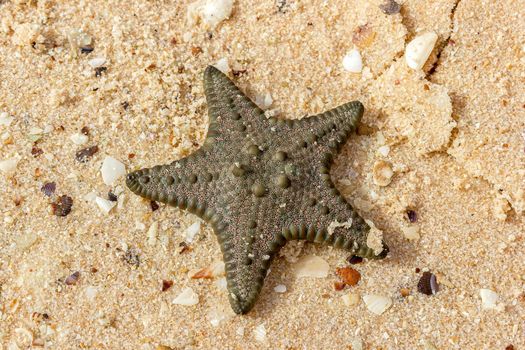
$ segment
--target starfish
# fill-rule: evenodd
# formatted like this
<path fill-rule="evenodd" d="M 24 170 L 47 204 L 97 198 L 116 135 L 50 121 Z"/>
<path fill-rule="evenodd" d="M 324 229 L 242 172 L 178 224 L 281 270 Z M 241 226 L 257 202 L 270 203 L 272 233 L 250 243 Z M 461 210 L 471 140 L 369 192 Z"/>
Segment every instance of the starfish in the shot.
<path fill-rule="evenodd" d="M 287 120 L 268 116 L 233 84 L 229 77 L 210 65 L 204 72 L 204 88 L 208 105 L 209 123 L 208 132 L 202 147 L 189 156 L 165 165 L 142 169 L 127 174 L 126 183 L 130 190 L 143 197 L 168 204 L 196 214 L 211 225 L 219 241 L 225 264 L 229 301 L 235 313 L 244 314 L 254 307 L 271 263 L 281 247 L 289 240 L 303 240 L 327 244 L 344 249 L 355 255 L 371 259 L 382 259 L 388 254 L 388 248 L 383 242 L 383 249 L 379 254 L 366 244 L 370 227 L 353 209 L 337 190 L 329 175 L 332 159 L 357 125 L 364 111 L 363 105 L 358 101 L 347 103 L 321 114 L 297 120 Z"/>

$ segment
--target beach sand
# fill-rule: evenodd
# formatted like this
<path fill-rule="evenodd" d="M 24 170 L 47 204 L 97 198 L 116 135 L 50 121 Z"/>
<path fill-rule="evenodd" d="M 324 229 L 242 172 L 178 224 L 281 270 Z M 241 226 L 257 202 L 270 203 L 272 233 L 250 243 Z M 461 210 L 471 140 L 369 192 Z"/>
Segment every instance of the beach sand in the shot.
<path fill-rule="evenodd" d="M 188 15 L 190 2 L 132 0 L 110 1 L 0 0 L 0 315 L 0 349 L 384 349 L 525 349 L 525 20 L 525 1 L 400 1 L 401 12 L 385 13 L 384 0 L 352 1 L 234 1 L 231 15 L 213 27 Z M 206 134 L 208 120 L 202 82 L 203 69 L 213 63 L 223 67 L 227 59 L 227 73 L 250 97 L 281 118 L 302 118 L 356 99 L 364 102 L 365 114 L 357 135 L 352 135 L 335 161 L 331 176 L 339 189 L 362 216 L 380 228 L 391 249 L 388 259 L 349 265 L 361 273 L 359 284 L 336 291 L 337 267 L 349 266 L 347 252 L 313 244 L 289 244 L 274 261 L 257 304 L 247 316 L 234 315 L 228 302 L 219 246 L 210 227 L 193 215 L 159 203 L 159 208 L 126 190 L 123 175 L 109 186 L 100 174 L 107 155 L 123 163 L 127 171 L 171 162 L 198 150 Z M 433 31 L 439 38 L 423 69 L 408 68 L 404 55 L 406 45 L 419 34 Z M 299 259 L 315 254 L 329 264 L 328 276 L 319 278 L 295 276 Z M 343 69 L 343 56 L 355 47 L 360 52 L 364 68 L 359 74 Z M 429 296 L 418 291 L 419 280 L 427 270 L 435 276 L 440 290 Z M 379 296 L 393 303 L 379 315 L 372 313 L 364 301 Z M 196 305 L 180 305 L 172 302 L 188 287 L 199 297 Z M 391 168 L 393 176 L 379 187 L 374 169 L 381 165 Z M 214 267 L 216 271 L 207 279 L 190 278 L 199 270 Z M 116 204 L 107 214 L 96 203 L 106 206 Z M 273 290 L 278 285 L 287 286 L 283 294 Z M 499 298 L 482 302 L 481 294 Z M 187 230 L 198 232 L 192 240 Z"/>

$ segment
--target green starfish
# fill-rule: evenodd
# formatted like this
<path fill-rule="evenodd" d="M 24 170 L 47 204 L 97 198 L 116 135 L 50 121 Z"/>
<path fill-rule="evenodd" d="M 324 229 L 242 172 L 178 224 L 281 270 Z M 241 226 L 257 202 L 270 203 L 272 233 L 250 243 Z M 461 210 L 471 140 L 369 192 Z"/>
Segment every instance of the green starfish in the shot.
<path fill-rule="evenodd" d="M 259 294 L 271 262 L 279 250 L 288 240 L 302 239 L 312 242 L 329 244 L 365 258 L 384 258 L 388 252 L 387 246 L 378 256 L 366 243 L 370 228 L 337 191 L 330 177 L 330 168 L 333 156 L 355 128 L 363 113 L 363 105 L 358 101 L 348 103 L 321 114 L 298 120 L 286 120 L 269 117 L 238 89 L 228 77 L 211 65 L 204 71 L 204 84 L 210 121 L 207 136 L 202 147 L 189 156 L 169 164 L 128 173 L 126 184 L 134 193 L 149 199 L 169 204 L 196 214 L 212 226 L 220 244 L 224 259 L 230 304 L 237 314 L 247 313 L 253 306 Z"/>

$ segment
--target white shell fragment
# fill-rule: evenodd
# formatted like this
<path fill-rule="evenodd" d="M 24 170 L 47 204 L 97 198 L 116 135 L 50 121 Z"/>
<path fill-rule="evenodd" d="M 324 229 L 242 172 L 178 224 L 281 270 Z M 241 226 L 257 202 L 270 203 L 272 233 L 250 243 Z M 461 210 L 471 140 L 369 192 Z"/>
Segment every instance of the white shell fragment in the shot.
<path fill-rule="evenodd" d="M 185 232 L 185 240 L 187 243 L 191 243 L 193 242 L 195 237 L 200 231 L 201 224 L 199 220 L 188 227 Z"/>
<path fill-rule="evenodd" d="M 267 93 L 263 94 L 259 94 L 255 96 L 255 102 L 261 109 L 266 110 L 272 105 L 273 101 L 273 99 L 270 93 Z"/>
<path fill-rule="evenodd" d="M 384 248 L 383 245 L 383 231 L 376 227 L 374 223 L 370 220 L 365 220 L 366 223 L 370 226 L 370 230 L 368 234 L 366 243 L 368 247 L 372 249 L 373 250 L 375 255 L 377 255 L 381 254 Z"/>
<path fill-rule="evenodd" d="M 353 306 L 358 304 L 359 302 L 359 294 L 357 293 L 345 293 L 341 298 L 343 302 L 346 306 Z"/>
<path fill-rule="evenodd" d="M 405 53 L 405 59 L 408 66 L 414 70 L 418 70 L 422 68 L 429 57 L 434 47 L 438 37 L 436 33 L 432 32 L 429 32 L 424 34 L 420 35 L 415 38 L 406 46 Z"/>
<path fill-rule="evenodd" d="M 17 157 L 13 157 L 5 160 L 0 161 L 0 171 L 6 174 L 10 174 L 14 172 L 20 159 Z"/>
<path fill-rule="evenodd" d="M 233 315 L 232 311 L 227 311 L 222 307 L 217 306 L 210 309 L 208 313 L 208 319 L 212 326 L 217 327 L 220 323 L 221 321 L 226 320 L 232 317 Z"/>
<path fill-rule="evenodd" d="M 200 19 L 205 26 L 211 29 L 213 29 L 222 21 L 230 17 L 233 5 L 233 0 L 199 0 L 189 4 L 187 11 L 187 16 L 189 24 L 194 25 Z"/>
<path fill-rule="evenodd" d="M 221 71 L 222 73 L 227 74 L 228 74 L 229 70 L 230 70 L 229 63 L 227 58 L 220 58 L 214 65 L 214 67 Z"/>
<path fill-rule="evenodd" d="M 106 185 L 111 185 L 120 177 L 125 175 L 126 173 L 125 165 L 116 159 L 110 156 L 106 156 L 103 162 L 101 169 L 101 173 L 103 180 Z"/>
<path fill-rule="evenodd" d="M 223 291 L 227 291 L 227 282 L 225 277 L 221 277 L 216 280 L 215 284 L 218 289 Z"/>
<path fill-rule="evenodd" d="M 331 222 L 328 227 L 328 229 L 327 227 L 328 235 L 332 235 L 334 233 L 335 229 L 341 227 L 346 229 L 350 229 L 352 225 L 354 219 L 350 218 L 346 221 L 344 222 L 339 222 L 336 220 Z"/>
<path fill-rule="evenodd" d="M 378 295 L 364 295 L 363 300 L 368 310 L 376 315 L 380 315 L 386 311 L 387 309 L 391 307 L 392 303 L 392 299 L 389 297 Z"/>
<path fill-rule="evenodd" d="M 255 328 L 253 332 L 254 336 L 255 339 L 259 342 L 265 342 L 267 338 L 266 335 L 266 330 L 264 324 L 261 324 Z"/>
<path fill-rule="evenodd" d="M 391 164 L 388 162 L 383 161 L 379 161 L 374 164 L 372 173 L 373 179 L 374 184 L 379 186 L 384 187 L 389 185 L 394 174 Z"/>
<path fill-rule="evenodd" d="M 285 285 L 281 284 L 274 286 L 274 291 L 277 293 L 285 293 L 287 289 L 287 287 Z"/>
<path fill-rule="evenodd" d="M 198 295 L 194 292 L 192 288 L 188 287 L 187 287 L 173 300 L 173 304 L 183 305 L 187 306 L 196 305 L 199 301 Z"/>
<path fill-rule="evenodd" d="M 327 277 L 329 270 L 329 264 L 323 259 L 319 257 L 313 255 L 309 255 L 301 258 L 296 264 L 295 273 L 297 277 L 306 277 L 323 278 Z"/>
<path fill-rule="evenodd" d="M 95 199 L 95 202 L 102 211 L 107 215 L 116 204 L 116 202 L 110 201 L 108 200 L 97 196 Z"/>
<path fill-rule="evenodd" d="M 347 71 L 354 73 L 360 73 L 363 69 L 363 65 L 361 56 L 360 52 L 356 49 L 354 49 L 350 51 L 344 56 L 342 64 L 343 64 L 343 68 Z"/>
<path fill-rule="evenodd" d="M 102 57 L 97 57 L 88 61 L 88 64 L 93 68 L 97 68 L 102 66 L 106 63 L 106 59 Z"/>
<path fill-rule="evenodd" d="M 157 240 L 158 230 L 159 225 L 157 221 L 154 221 L 149 228 L 147 232 L 147 241 L 148 245 L 153 246 L 155 245 Z"/>
<path fill-rule="evenodd" d="M 351 342 L 351 349 L 354 350 L 363 350 L 363 340 L 362 342 L 361 338 L 354 338 Z"/>
<path fill-rule="evenodd" d="M 480 295 L 482 303 L 482 309 L 487 310 L 498 310 L 502 309 L 502 306 L 497 304 L 499 297 L 497 293 L 489 289 L 480 289 Z"/>
<path fill-rule="evenodd" d="M 388 145 L 384 145 L 384 146 L 379 147 L 377 151 L 378 151 L 379 154 L 385 157 L 387 157 L 390 151 L 390 147 Z"/>
<path fill-rule="evenodd" d="M 420 237 L 420 232 L 419 234 L 420 229 L 418 225 L 413 225 L 406 227 L 402 227 L 401 229 L 406 239 L 411 240 L 418 240 Z"/>
<path fill-rule="evenodd" d="M 75 144 L 77 145 L 81 145 L 85 144 L 88 140 L 88 136 L 81 133 L 75 133 L 70 136 L 70 140 Z"/>
<path fill-rule="evenodd" d="M 9 116 L 10 115 L 6 112 L 2 112 L 1 114 L 0 112 L 0 126 L 10 126 L 10 125 L 14 119 L 13 117 Z"/>

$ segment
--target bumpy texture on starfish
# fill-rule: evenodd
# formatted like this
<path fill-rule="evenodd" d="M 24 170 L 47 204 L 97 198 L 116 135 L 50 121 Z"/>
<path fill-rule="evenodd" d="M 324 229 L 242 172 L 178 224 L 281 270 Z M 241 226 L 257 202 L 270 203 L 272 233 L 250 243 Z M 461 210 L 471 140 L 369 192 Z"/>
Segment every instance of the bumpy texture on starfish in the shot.
<path fill-rule="evenodd" d="M 208 67 L 203 76 L 209 114 L 209 126 L 207 136 L 202 147 L 191 155 L 170 164 L 132 172 L 127 177 L 127 186 L 138 195 L 187 210 L 201 217 L 212 226 L 220 244 L 224 259 L 230 303 L 234 311 L 239 314 L 247 313 L 253 306 L 259 294 L 271 262 L 279 250 L 288 240 L 303 239 L 308 241 L 329 244 L 365 258 L 384 258 L 388 252 L 387 245 L 378 256 L 366 243 L 370 228 L 337 191 L 329 175 L 332 158 L 356 126 L 363 113 L 363 105 L 356 100 L 321 114 L 297 120 L 270 118 L 236 87 L 228 77 L 214 67 Z"/>

